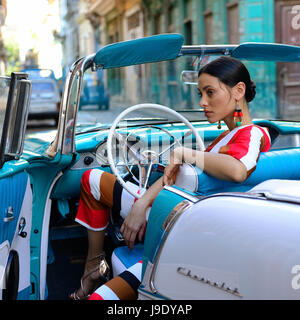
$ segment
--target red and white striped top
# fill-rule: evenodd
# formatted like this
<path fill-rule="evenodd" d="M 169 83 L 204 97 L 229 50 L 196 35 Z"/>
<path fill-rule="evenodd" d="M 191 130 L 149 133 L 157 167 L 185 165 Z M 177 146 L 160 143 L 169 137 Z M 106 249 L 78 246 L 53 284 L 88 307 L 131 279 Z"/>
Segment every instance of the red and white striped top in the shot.
<path fill-rule="evenodd" d="M 205 151 L 208 152 L 227 154 L 241 161 L 246 167 L 248 172 L 248 176 L 255 170 L 257 162 L 259 158 L 260 152 L 268 152 L 271 146 L 271 141 L 270 136 L 267 129 L 254 125 L 246 125 L 244 126 L 238 127 L 229 132 L 229 130 L 225 131 L 208 146 Z"/>

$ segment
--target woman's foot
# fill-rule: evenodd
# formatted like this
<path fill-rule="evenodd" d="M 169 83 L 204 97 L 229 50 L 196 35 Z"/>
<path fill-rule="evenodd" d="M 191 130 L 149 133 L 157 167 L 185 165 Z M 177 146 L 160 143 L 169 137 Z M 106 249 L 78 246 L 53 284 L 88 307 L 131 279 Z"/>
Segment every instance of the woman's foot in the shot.
<path fill-rule="evenodd" d="M 81 280 L 81 284 L 80 288 L 76 290 L 76 291 L 69 295 L 69 298 L 73 300 L 83 300 L 88 299 L 91 293 L 92 293 L 101 285 L 109 280 L 109 276 L 110 270 L 108 263 L 105 259 L 105 254 L 100 255 L 95 257 L 87 261 L 86 264 L 84 274 Z"/>

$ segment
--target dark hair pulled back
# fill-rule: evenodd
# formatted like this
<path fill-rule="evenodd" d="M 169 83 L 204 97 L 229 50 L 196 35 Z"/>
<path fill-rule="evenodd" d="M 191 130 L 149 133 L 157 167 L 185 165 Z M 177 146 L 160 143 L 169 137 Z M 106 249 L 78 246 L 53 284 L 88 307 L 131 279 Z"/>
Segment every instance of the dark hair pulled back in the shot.
<path fill-rule="evenodd" d="M 198 77 L 202 74 L 206 73 L 219 79 L 223 83 L 231 88 L 235 86 L 238 82 L 244 82 L 246 87 L 245 94 L 245 98 L 248 103 L 253 100 L 255 96 L 256 92 L 256 87 L 255 83 L 251 80 L 249 72 L 243 63 L 237 59 L 231 57 L 225 56 L 221 57 L 216 59 L 205 65 L 199 70 Z"/>

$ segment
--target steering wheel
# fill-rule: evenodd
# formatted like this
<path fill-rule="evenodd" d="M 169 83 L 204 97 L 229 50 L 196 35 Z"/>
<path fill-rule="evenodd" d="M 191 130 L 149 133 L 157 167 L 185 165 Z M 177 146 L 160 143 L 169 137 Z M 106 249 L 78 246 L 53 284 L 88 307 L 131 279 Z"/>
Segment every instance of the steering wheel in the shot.
<path fill-rule="evenodd" d="M 191 134 L 194 134 L 199 150 L 204 151 L 205 149 L 203 141 L 199 134 L 190 122 L 184 117 L 174 110 L 162 105 L 146 103 L 148 104 L 138 104 L 128 108 L 121 113 L 114 121 L 108 133 L 107 146 L 107 156 L 110 167 L 116 178 L 121 185 L 125 189 L 136 198 L 140 198 L 142 194 L 130 189 L 123 179 L 120 175 L 113 159 L 112 146 L 113 148 L 113 137 L 114 135 L 120 144 L 120 147 L 127 148 L 127 150 L 133 157 L 137 163 L 139 170 L 139 179 L 137 180 L 132 173 L 127 163 L 125 164 L 128 170 L 138 183 L 140 189 L 146 189 L 148 184 L 149 178 L 154 165 L 158 162 L 160 157 L 166 152 L 172 149 L 176 143 L 182 145 L 179 140 L 174 137 L 168 130 L 155 126 L 150 125 L 142 126 L 144 129 L 145 127 L 158 129 L 166 133 L 174 138 L 175 142 L 166 148 L 158 154 L 157 152 L 150 150 L 145 150 L 141 152 L 129 143 L 127 139 L 121 134 L 116 131 L 116 128 L 121 119 L 131 112 L 142 109 L 152 109 L 165 112 L 173 116 L 186 125 L 189 129 L 181 139 L 182 140 Z"/>

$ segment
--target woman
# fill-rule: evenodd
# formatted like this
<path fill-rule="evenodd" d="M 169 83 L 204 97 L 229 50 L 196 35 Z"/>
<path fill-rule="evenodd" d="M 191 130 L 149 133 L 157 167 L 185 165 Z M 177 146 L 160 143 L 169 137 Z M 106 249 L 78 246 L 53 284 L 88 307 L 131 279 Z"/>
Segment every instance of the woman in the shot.
<path fill-rule="evenodd" d="M 78 299 L 86 298 L 95 288 L 99 279 L 106 275 L 99 268 L 99 260 L 103 270 L 109 270 L 102 254 L 105 231 L 108 221 L 110 207 L 113 214 L 121 214 L 125 219 L 121 228 L 126 243 L 132 250 L 137 235 L 140 241 L 144 235 L 147 218 L 146 212 L 164 185 L 172 185 L 175 180 L 180 164 L 184 162 L 194 164 L 210 175 L 220 179 L 238 182 L 244 181 L 255 169 L 260 153 L 270 150 L 270 138 L 266 129 L 253 125 L 249 112 L 247 103 L 253 100 L 256 94 L 255 87 L 245 66 L 240 61 L 230 57 L 220 57 L 201 68 L 198 75 L 198 89 L 200 97 L 200 104 L 204 109 L 205 115 L 210 123 L 224 121 L 228 128 L 204 152 L 182 147 L 176 149 L 172 152 L 163 176 L 154 183 L 143 195 L 140 199 L 136 200 L 125 191 L 118 183 L 113 175 L 97 170 L 89 171 L 83 175 L 79 208 L 76 220 L 88 228 L 89 250 L 84 275 L 81 281 L 81 287 L 71 297 Z M 137 290 L 141 279 L 141 261 L 123 273 L 107 282 L 91 295 L 90 299 L 125 299 L 136 298 Z"/>

